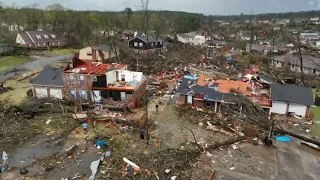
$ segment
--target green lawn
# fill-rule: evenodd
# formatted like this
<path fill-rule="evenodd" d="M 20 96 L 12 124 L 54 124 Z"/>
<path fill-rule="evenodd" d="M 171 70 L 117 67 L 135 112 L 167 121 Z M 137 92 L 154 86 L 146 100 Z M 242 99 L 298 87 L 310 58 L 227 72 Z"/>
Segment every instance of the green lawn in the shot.
<path fill-rule="evenodd" d="M 79 52 L 79 49 L 76 49 L 70 48 L 68 49 L 53 49 L 50 51 L 45 51 L 45 53 L 48 53 L 54 55 L 61 55 L 66 54 L 75 53 Z"/>
<path fill-rule="evenodd" d="M 26 56 L 0 56 L 0 71 L 7 69 L 15 65 L 27 62 L 28 61 L 28 57 Z"/>
<path fill-rule="evenodd" d="M 313 127 L 315 132 L 319 137 L 320 135 L 320 107 L 311 107 L 312 115 L 313 113 L 313 118 L 315 123 Z"/>

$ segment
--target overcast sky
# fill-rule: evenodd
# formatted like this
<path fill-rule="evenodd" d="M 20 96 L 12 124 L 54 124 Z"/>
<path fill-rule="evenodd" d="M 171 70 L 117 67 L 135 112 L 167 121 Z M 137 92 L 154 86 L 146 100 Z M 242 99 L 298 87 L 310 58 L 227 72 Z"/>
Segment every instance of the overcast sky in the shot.
<path fill-rule="evenodd" d="M 320 9 L 320 0 L 150 0 L 150 8 L 157 10 L 170 10 L 191 12 L 202 13 L 208 15 L 219 15 L 242 14 L 240 13 L 249 14 L 254 13 L 254 14 L 270 12 L 306 11 L 311 10 L 316 10 Z M 140 5 L 140 0 L 0 0 L 7 5 L 11 5 L 13 3 L 20 7 L 30 4 L 36 3 L 40 5 L 40 7 L 44 7 L 50 4 L 57 3 L 62 5 L 65 7 L 78 10 L 100 10 L 117 11 L 124 10 L 127 6 L 134 10 L 138 10 Z"/>

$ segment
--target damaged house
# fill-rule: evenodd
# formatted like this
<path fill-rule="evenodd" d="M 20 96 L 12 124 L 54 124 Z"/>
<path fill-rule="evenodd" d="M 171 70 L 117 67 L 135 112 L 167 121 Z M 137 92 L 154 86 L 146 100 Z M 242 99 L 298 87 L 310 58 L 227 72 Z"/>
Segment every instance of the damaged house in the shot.
<path fill-rule="evenodd" d="M 190 105 L 202 108 L 209 108 L 213 109 L 214 112 L 220 112 L 224 105 L 230 104 L 234 104 L 233 105 L 237 103 L 237 95 L 233 93 L 221 93 L 217 91 L 217 84 L 213 82 L 208 84 L 204 82 L 206 77 L 205 75 L 201 75 L 200 77 L 193 76 L 195 77 L 184 76 L 177 84 L 176 88 L 179 95 L 179 99 L 177 103 L 179 104 Z"/>
<path fill-rule="evenodd" d="M 107 104 L 117 105 L 120 103 L 132 108 L 138 107 L 142 96 L 143 96 L 146 91 L 146 83 L 147 79 L 142 72 L 136 72 L 127 70 L 127 64 L 119 64 L 113 63 L 105 64 L 98 62 L 85 62 L 75 57 L 72 64 L 65 66 L 62 73 L 63 91 L 64 97 L 70 100 L 84 102 L 89 102 Z"/>
<path fill-rule="evenodd" d="M 287 68 L 294 72 L 301 72 L 301 67 L 300 60 L 298 56 L 299 55 L 290 54 L 286 54 L 288 55 L 276 56 L 275 56 L 272 63 L 274 67 L 279 68 Z M 302 55 L 303 59 L 303 69 L 304 73 L 309 74 L 314 74 L 319 75 L 320 73 L 320 58 L 315 57 L 306 55 Z"/>

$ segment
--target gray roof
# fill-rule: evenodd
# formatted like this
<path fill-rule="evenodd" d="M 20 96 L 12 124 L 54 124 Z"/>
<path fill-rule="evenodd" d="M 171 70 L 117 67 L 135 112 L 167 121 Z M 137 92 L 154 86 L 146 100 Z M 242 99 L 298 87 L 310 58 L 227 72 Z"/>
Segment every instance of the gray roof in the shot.
<path fill-rule="evenodd" d="M 273 47 L 270 45 L 271 46 L 266 45 L 254 44 L 252 44 L 251 49 L 259 52 L 263 52 L 264 50 L 271 51 L 272 51 Z M 280 51 L 278 50 L 282 51 L 286 51 L 287 49 L 284 47 L 280 47 L 275 45 L 274 49 Z M 249 48 L 250 47 L 250 43 L 247 43 L 246 48 Z"/>
<path fill-rule="evenodd" d="M 156 41 L 156 37 L 152 36 L 150 36 L 149 34 L 148 39 L 146 35 L 142 35 L 138 34 L 138 35 L 131 39 L 130 41 L 136 38 L 138 38 L 145 42 L 145 43 L 150 42 L 163 42 L 163 40 L 159 38 L 158 37 Z"/>
<path fill-rule="evenodd" d="M 277 84 L 271 84 L 271 96 L 273 101 L 280 101 L 289 103 L 293 103 L 305 105 L 313 105 L 314 103 L 313 99 L 312 90 L 310 87 L 303 86 L 291 85 L 285 84 L 287 85 Z"/>
<path fill-rule="evenodd" d="M 311 56 L 303 55 L 303 66 L 306 68 L 315 69 L 320 70 L 320 58 L 315 57 Z M 290 54 L 286 54 L 288 55 L 276 56 L 275 55 L 274 60 L 277 61 L 282 62 L 286 62 L 286 61 L 291 65 L 300 66 L 300 61 L 298 56 L 296 55 Z"/>
<path fill-rule="evenodd" d="M 19 32 L 20 35 L 26 43 L 41 43 L 52 42 L 56 42 L 65 41 L 66 40 L 65 36 L 62 35 L 52 31 L 26 31 L 22 32 Z M 38 39 L 37 36 L 40 36 L 41 38 L 42 39 Z M 55 38 L 52 37 L 52 35 L 55 35 Z M 47 35 L 47 38 L 43 37 Z"/>
<path fill-rule="evenodd" d="M 61 87 L 63 86 L 62 81 L 62 68 L 59 67 L 45 66 L 43 70 L 39 73 L 37 77 L 31 81 L 31 84 L 34 85 L 54 86 L 57 86 Z"/>

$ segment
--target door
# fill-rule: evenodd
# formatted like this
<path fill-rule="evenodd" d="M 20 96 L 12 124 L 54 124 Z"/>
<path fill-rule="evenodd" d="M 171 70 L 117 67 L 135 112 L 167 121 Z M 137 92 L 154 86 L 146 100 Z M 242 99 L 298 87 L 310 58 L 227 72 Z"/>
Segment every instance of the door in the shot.
<path fill-rule="evenodd" d="M 121 101 L 125 101 L 126 97 L 126 93 L 124 92 L 122 92 L 120 93 Z"/>
<path fill-rule="evenodd" d="M 287 110 L 287 103 L 281 102 L 273 102 L 272 105 L 271 112 L 273 113 L 282 114 L 286 114 Z"/>
<path fill-rule="evenodd" d="M 60 99 L 62 99 L 62 90 L 58 88 L 51 88 L 50 91 L 50 97 Z"/>
<path fill-rule="evenodd" d="M 288 112 L 292 113 L 296 113 L 295 114 L 300 116 L 305 117 L 305 115 L 307 110 L 307 106 L 303 105 L 293 104 L 289 104 L 289 108 Z"/>
<path fill-rule="evenodd" d="M 187 96 L 187 104 L 193 104 L 192 101 L 192 96 Z"/>
<path fill-rule="evenodd" d="M 37 88 L 39 87 L 35 88 L 35 91 L 36 95 L 35 95 L 37 98 L 41 98 L 48 97 L 48 93 L 47 88 Z"/>
<path fill-rule="evenodd" d="M 92 90 L 91 93 L 92 101 L 95 103 L 100 103 L 101 101 L 101 92 L 98 90 Z"/>

